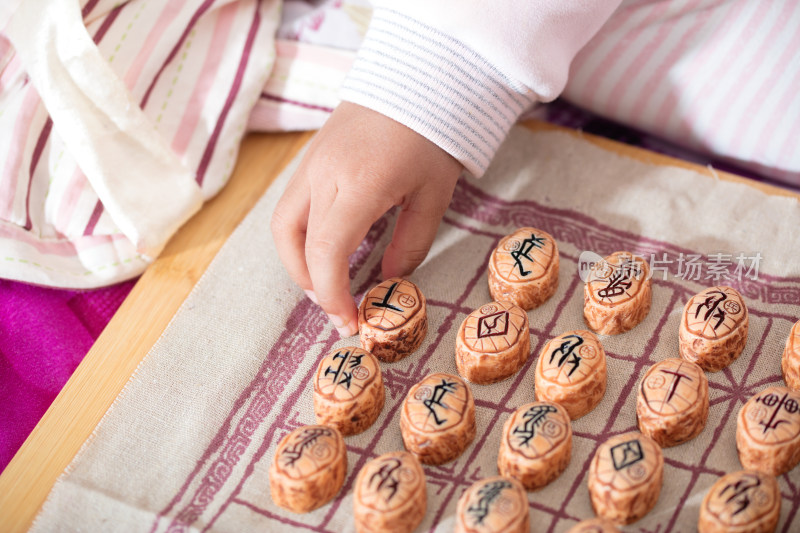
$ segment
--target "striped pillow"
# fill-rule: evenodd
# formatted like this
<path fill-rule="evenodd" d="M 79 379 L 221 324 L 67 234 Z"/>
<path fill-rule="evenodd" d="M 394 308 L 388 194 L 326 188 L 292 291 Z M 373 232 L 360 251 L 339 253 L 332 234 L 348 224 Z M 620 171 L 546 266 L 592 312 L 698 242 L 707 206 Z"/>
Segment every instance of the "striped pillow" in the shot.
<path fill-rule="evenodd" d="M 796 186 L 800 185 L 800 152 L 797 148 L 800 135 L 800 2 L 793 0 L 760 1 L 754 0 L 664 0 L 649 2 L 625 1 L 607 23 L 574 60 L 564 97 L 573 103 L 600 115 L 662 137 L 691 149 L 717 155 L 735 164 Z"/>

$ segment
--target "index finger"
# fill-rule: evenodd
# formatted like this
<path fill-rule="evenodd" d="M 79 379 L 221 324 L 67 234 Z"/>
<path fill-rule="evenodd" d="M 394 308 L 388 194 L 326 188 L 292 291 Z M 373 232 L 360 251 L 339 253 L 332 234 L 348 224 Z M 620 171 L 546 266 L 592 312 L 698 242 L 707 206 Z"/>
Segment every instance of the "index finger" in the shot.
<path fill-rule="evenodd" d="M 288 273 L 295 283 L 308 293 L 312 287 L 305 260 L 305 244 L 310 205 L 310 200 L 308 191 L 304 184 L 296 185 L 290 183 L 277 205 L 272 215 L 270 224 L 277 252 Z"/>
<path fill-rule="evenodd" d="M 339 190 L 330 203 L 322 201 L 317 203 L 312 198 L 305 250 L 306 262 L 313 289 L 319 304 L 329 316 L 332 322 L 342 336 L 349 336 L 357 333 L 357 310 L 350 292 L 349 257 L 358 247 L 374 222 L 392 206 L 391 201 L 380 201 L 366 202 L 354 193 Z"/>

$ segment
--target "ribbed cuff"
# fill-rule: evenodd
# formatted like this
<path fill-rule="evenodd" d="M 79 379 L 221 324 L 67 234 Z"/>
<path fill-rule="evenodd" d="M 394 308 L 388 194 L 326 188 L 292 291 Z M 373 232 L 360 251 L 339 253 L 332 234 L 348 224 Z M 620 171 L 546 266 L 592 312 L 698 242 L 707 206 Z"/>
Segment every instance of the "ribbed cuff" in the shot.
<path fill-rule="evenodd" d="M 403 124 L 429 139 L 461 162 L 467 170 L 478 178 L 484 173 L 495 153 L 519 115 L 537 101 L 531 90 L 500 72 L 481 56 L 457 40 L 433 28 L 392 10 L 380 9 L 375 11 L 368 31 L 352 69 L 343 83 L 340 93 L 342 99 L 373 109 Z"/>

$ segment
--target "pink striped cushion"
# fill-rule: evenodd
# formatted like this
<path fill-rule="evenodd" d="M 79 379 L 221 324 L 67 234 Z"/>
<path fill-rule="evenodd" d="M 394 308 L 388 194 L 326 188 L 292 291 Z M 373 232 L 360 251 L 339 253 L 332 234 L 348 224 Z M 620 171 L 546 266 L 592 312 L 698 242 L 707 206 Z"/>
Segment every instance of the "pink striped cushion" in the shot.
<path fill-rule="evenodd" d="M 800 184 L 800 150 L 796 149 L 800 132 L 800 3 L 790 0 L 763 2 L 743 0 L 661 0 L 653 2 L 626 1 L 575 59 L 564 95 L 570 101 L 600 115 L 660 136 L 692 149 L 721 156 L 733 163 L 796 186 Z"/>
<path fill-rule="evenodd" d="M 279 20 L 280 0 L 166 0 L 162 2 L 89 0 L 82 9 L 86 29 L 98 48 L 163 139 L 194 173 L 204 198 L 210 198 L 225 184 L 234 166 L 239 143 L 246 130 L 251 109 L 257 100 L 274 59 L 273 43 Z M 0 35 L 0 184 L 0 276 L 43 285 L 82 288 L 101 286 L 135 276 L 143 270 L 150 259 L 141 255 L 121 231 L 70 154 L 8 40 Z"/>

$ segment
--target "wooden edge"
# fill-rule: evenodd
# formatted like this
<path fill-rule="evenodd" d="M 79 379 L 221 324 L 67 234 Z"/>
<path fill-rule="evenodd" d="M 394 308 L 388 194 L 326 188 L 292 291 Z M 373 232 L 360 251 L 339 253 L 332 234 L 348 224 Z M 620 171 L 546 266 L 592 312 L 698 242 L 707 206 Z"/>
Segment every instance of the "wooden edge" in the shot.
<path fill-rule="evenodd" d="M 0 515 L 4 531 L 14 532 L 27 530 L 56 480 L 69 464 L 116 398 L 145 355 L 156 341 L 227 238 L 279 173 L 311 137 L 312 133 L 250 134 L 244 141 L 234 173 L 229 184 L 174 236 L 161 255 L 142 276 L 104 331 L 0 477 Z M 561 131 L 583 139 L 609 151 L 647 163 L 685 168 L 713 178 L 747 184 L 768 194 L 800 198 L 798 193 L 627 145 L 601 137 L 538 121 L 528 121 L 523 125 L 534 131 Z"/>
<path fill-rule="evenodd" d="M 629 145 L 603 137 L 564 127 L 540 121 L 532 120 L 521 124 L 532 131 L 560 131 L 580 138 L 607 150 L 623 156 L 653 165 L 672 166 L 691 170 L 712 178 L 732 182 L 745 184 L 772 196 L 784 196 L 800 200 L 800 193 L 774 185 L 757 181 L 734 174 L 678 159 L 673 157 L 653 152 L 646 149 Z"/>
<path fill-rule="evenodd" d="M 28 529 L 57 479 L 70 463 L 130 378 L 136 368 L 163 331 L 227 238 L 280 172 L 312 135 L 307 133 L 249 135 L 243 143 L 233 175 L 222 191 L 176 233 L 157 260 L 143 274 L 105 329 L 0 477 L 0 528 L 5 532 L 20 532 Z"/>

